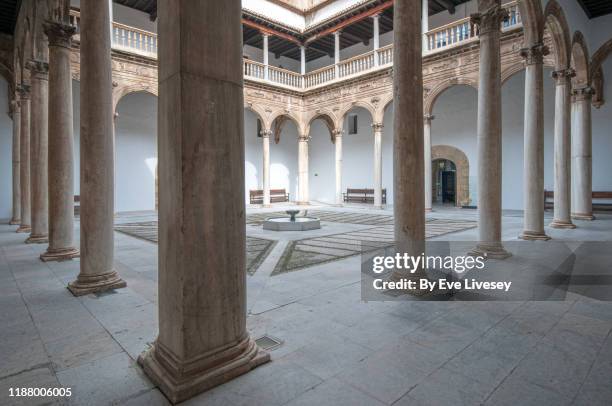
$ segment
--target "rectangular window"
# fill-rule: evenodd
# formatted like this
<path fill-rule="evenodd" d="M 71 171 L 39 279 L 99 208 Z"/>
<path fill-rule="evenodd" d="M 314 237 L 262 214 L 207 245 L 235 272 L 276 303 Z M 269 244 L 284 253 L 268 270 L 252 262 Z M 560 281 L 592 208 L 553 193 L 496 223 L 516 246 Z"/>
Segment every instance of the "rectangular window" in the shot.
<path fill-rule="evenodd" d="M 260 119 L 257 119 L 257 137 L 262 137 L 261 130 L 262 132 L 262 124 Z"/>
<path fill-rule="evenodd" d="M 348 117 L 348 134 L 357 134 L 358 132 L 358 118 L 357 114 L 349 114 Z"/>

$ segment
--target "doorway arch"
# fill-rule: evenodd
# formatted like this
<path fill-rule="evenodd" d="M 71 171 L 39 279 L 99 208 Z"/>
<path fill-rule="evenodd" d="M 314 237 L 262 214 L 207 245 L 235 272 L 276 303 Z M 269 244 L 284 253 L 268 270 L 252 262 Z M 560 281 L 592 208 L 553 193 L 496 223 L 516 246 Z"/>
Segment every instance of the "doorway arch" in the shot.
<path fill-rule="evenodd" d="M 433 166 L 437 162 L 450 161 L 453 165 L 455 169 L 455 205 L 458 207 L 470 205 L 469 190 L 469 162 L 465 153 L 459 149 L 455 147 L 447 145 L 437 145 L 432 147 L 432 176 L 434 176 L 438 173 Z M 436 178 L 431 180 L 435 190 L 436 183 Z M 435 193 L 434 189 L 430 192 Z"/>

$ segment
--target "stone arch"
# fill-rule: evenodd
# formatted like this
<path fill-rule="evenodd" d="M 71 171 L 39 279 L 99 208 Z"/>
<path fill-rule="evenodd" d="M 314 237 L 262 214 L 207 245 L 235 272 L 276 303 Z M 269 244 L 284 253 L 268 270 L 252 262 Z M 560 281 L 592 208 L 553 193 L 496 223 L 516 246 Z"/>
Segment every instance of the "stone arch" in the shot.
<path fill-rule="evenodd" d="M 585 38 L 580 31 L 576 31 L 573 36 L 571 50 L 571 66 L 575 71 L 576 75 L 572 80 L 574 87 L 584 87 L 590 85 L 589 53 Z"/>
<path fill-rule="evenodd" d="M 544 26 L 542 7 L 540 0 L 518 0 L 519 9 L 523 26 L 524 38 L 524 45 L 529 46 L 540 43 L 542 39 Z"/>
<path fill-rule="evenodd" d="M 356 101 L 342 107 L 341 106 L 340 112 L 337 116 L 339 120 L 336 124 L 336 128 L 342 128 L 345 119 L 348 113 L 353 109 L 357 107 L 360 107 L 364 109 L 369 112 L 372 124 L 377 117 L 376 110 L 375 106 L 367 102 L 361 101 Z"/>
<path fill-rule="evenodd" d="M 570 59 L 570 47 L 571 43 L 569 26 L 565 17 L 563 10 L 556 0 L 549 0 L 545 8 L 544 15 L 545 27 L 551 34 L 554 51 L 553 54 L 555 62 L 555 70 L 567 69 L 569 67 Z"/>
<path fill-rule="evenodd" d="M 591 60 L 590 69 L 590 77 L 594 78 L 597 73 L 601 68 L 604 62 L 612 53 L 612 39 L 607 40 L 593 55 Z"/>
<path fill-rule="evenodd" d="M 313 114 L 305 121 L 307 122 L 306 127 L 306 134 L 310 135 L 311 127 L 312 124 L 315 120 L 320 119 L 324 122 L 330 134 L 330 139 L 333 144 L 335 141 L 335 130 L 337 129 L 336 124 L 337 120 L 334 114 L 330 112 L 324 112 L 318 111 Z"/>
<path fill-rule="evenodd" d="M 501 82 L 502 86 L 512 77 L 516 74 L 524 70 L 525 70 L 525 65 L 523 62 L 519 62 L 506 67 L 502 70 L 501 75 Z"/>
<path fill-rule="evenodd" d="M 447 145 L 434 145 L 432 149 L 431 157 L 432 161 L 440 159 L 445 159 L 454 163 L 456 168 L 456 204 L 458 207 L 463 206 L 467 206 L 470 204 L 469 185 L 469 161 L 465 153 L 459 149 L 455 147 Z"/>
<path fill-rule="evenodd" d="M 273 132 L 274 136 L 274 140 L 277 145 L 280 140 L 280 136 L 284 125 L 287 121 L 291 121 L 295 124 L 298 131 L 298 137 L 303 135 L 307 135 L 300 124 L 300 120 L 296 117 L 290 112 L 284 111 L 286 112 L 278 112 L 272 116 L 270 120 L 271 128 Z"/>
<path fill-rule="evenodd" d="M 244 109 L 249 111 L 253 113 L 261 122 L 263 131 L 264 130 L 269 130 L 270 128 L 270 123 L 268 123 L 265 119 L 265 112 L 263 111 L 257 106 L 251 103 L 245 103 L 244 105 Z"/>
<path fill-rule="evenodd" d="M 470 78 L 460 77 L 454 77 L 442 82 L 432 89 L 427 96 L 424 102 L 424 106 L 423 110 L 425 115 L 432 114 L 433 108 L 439 96 L 443 93 L 450 88 L 454 86 L 468 86 L 478 90 L 478 85 L 477 81 Z"/>
<path fill-rule="evenodd" d="M 131 85 L 118 86 L 114 89 L 113 94 L 113 111 L 115 111 L 118 105 L 122 98 L 132 93 L 142 92 L 150 94 L 158 98 L 158 89 L 156 85 L 153 86 L 149 84 L 129 84 Z"/>

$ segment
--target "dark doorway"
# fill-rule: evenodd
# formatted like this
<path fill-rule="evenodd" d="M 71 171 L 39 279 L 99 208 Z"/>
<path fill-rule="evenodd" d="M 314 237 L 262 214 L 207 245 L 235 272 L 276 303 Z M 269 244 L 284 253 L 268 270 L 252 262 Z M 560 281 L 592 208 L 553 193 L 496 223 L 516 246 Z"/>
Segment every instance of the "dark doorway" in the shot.
<path fill-rule="evenodd" d="M 457 189 L 456 180 L 456 166 L 452 161 L 444 159 L 439 159 L 432 162 L 432 172 L 434 189 L 433 202 L 437 204 L 448 205 L 456 205 L 456 193 Z"/>

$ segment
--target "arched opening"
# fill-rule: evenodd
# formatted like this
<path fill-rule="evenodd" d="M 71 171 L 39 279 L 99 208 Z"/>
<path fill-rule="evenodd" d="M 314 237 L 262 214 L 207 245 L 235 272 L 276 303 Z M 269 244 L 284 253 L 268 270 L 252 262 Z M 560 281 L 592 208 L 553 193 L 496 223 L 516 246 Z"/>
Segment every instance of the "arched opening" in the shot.
<path fill-rule="evenodd" d="M 261 119 L 257 113 L 246 107 L 244 114 L 244 128 L 245 150 L 245 200 L 247 204 L 250 202 L 249 193 L 252 190 L 263 190 L 263 153 L 262 138 L 263 125 Z"/>
<path fill-rule="evenodd" d="M 432 161 L 432 181 L 433 189 L 432 204 L 439 206 L 453 206 L 457 205 L 457 186 L 456 165 L 451 160 L 445 159 L 436 159 Z"/>
<path fill-rule="evenodd" d="M 374 189 L 374 134 L 372 126 L 373 122 L 372 114 L 366 108 L 359 106 L 354 106 L 344 113 L 342 121 L 343 125 L 343 151 L 342 174 L 342 192 L 349 188 L 364 189 Z M 382 188 L 384 189 L 391 186 L 383 183 Z M 385 130 L 383 127 L 383 140 L 385 137 Z"/>
<path fill-rule="evenodd" d="M 157 97 L 147 92 L 140 91 L 127 94 L 119 100 L 116 110 L 115 127 L 115 212 L 123 212 L 149 210 L 155 210 L 158 202 L 157 191 Z"/>
<path fill-rule="evenodd" d="M 335 199 L 335 140 L 333 132 L 334 128 L 333 120 L 329 115 L 321 114 L 312 118 L 308 126 L 310 139 L 309 144 L 309 197 L 311 202 L 320 202 L 328 204 L 334 203 Z"/>
<path fill-rule="evenodd" d="M 272 135 L 270 141 L 270 189 L 284 189 L 289 194 L 290 201 L 296 201 L 298 197 L 298 146 L 299 128 L 296 120 L 288 115 L 281 115 L 272 120 Z"/>
<path fill-rule="evenodd" d="M 10 89 L 8 81 L 0 74 L 0 173 L 2 174 L 0 177 L 0 219 L 9 219 L 12 214 L 12 135 L 12 118 L 8 115 L 9 109 L 9 93 Z"/>

